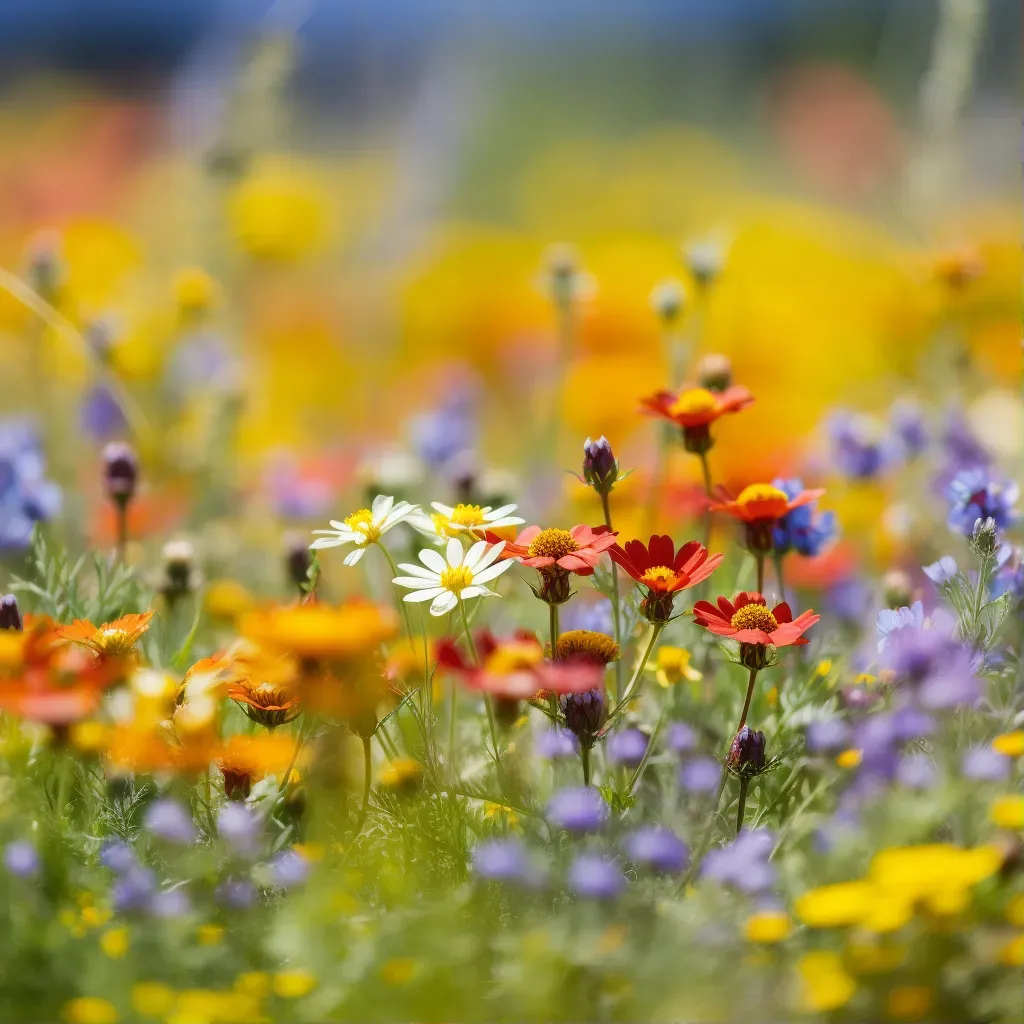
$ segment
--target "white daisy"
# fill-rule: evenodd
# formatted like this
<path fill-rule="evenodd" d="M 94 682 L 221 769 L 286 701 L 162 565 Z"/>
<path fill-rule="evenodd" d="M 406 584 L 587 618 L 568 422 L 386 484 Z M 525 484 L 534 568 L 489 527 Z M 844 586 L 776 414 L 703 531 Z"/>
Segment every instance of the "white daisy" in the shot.
<path fill-rule="evenodd" d="M 494 509 L 477 505 L 459 504 L 453 507 L 434 501 L 431 506 L 435 511 L 433 515 L 420 514 L 410 518 L 410 524 L 420 532 L 435 539 L 438 543 L 461 533 L 468 533 L 479 538 L 487 530 L 494 530 L 509 526 L 516 526 L 525 523 L 524 519 L 509 515 L 518 508 L 514 503 Z"/>
<path fill-rule="evenodd" d="M 423 565 L 404 563 L 398 567 L 411 575 L 394 578 L 393 583 L 413 591 L 403 599 L 407 602 L 432 601 L 430 611 L 432 615 L 439 616 L 454 609 L 460 601 L 483 596 L 499 596 L 482 585 L 494 579 L 510 568 L 514 560 L 509 559 L 495 563 L 505 547 L 505 541 L 490 545 L 485 541 L 478 541 L 465 554 L 459 539 L 450 538 L 444 556 L 434 549 L 421 550 L 418 556 Z"/>
<path fill-rule="evenodd" d="M 396 504 L 393 496 L 377 495 L 370 508 L 359 509 L 342 521 L 330 520 L 331 530 L 314 530 L 313 534 L 322 534 L 310 546 L 310 550 L 320 550 L 350 544 L 356 545 L 355 549 L 344 558 L 344 565 L 354 566 L 361 558 L 367 546 L 378 542 L 381 537 L 393 527 L 419 513 L 419 506 L 403 501 Z"/>

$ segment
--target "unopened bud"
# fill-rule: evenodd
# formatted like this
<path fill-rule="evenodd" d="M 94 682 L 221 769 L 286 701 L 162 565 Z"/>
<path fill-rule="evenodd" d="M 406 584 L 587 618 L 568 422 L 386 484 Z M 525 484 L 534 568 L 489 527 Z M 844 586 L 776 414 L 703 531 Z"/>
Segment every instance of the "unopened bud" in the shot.
<path fill-rule="evenodd" d="M 104 475 L 108 496 L 116 503 L 122 506 L 127 505 L 134 495 L 138 481 L 139 470 L 137 457 L 133 448 L 124 442 L 111 442 L 103 449 Z"/>
<path fill-rule="evenodd" d="M 195 584 L 194 548 L 190 542 L 183 540 L 175 540 L 167 543 L 163 548 L 164 570 L 164 580 L 161 590 L 167 600 L 173 600 L 193 591 Z"/>
<path fill-rule="evenodd" d="M 736 734 L 731 744 L 727 760 L 728 766 L 734 771 L 740 774 L 753 775 L 757 774 L 764 770 L 766 759 L 765 753 L 766 743 L 764 732 L 751 730 L 749 726 L 744 725 Z"/>
<path fill-rule="evenodd" d="M 731 385 L 733 376 L 733 369 L 731 361 L 727 356 L 719 353 L 709 353 L 698 360 L 696 370 L 699 386 L 713 392 L 723 392 Z"/>
<path fill-rule="evenodd" d="M 667 322 L 671 322 L 676 319 L 684 307 L 686 296 L 685 290 L 681 282 L 675 279 L 666 279 L 655 286 L 651 293 L 650 300 L 652 308 L 658 317 Z"/>
<path fill-rule="evenodd" d="M 589 436 L 584 443 L 583 479 L 599 493 L 609 493 L 617 479 L 619 467 L 607 438 L 603 434 L 594 442 Z"/>
<path fill-rule="evenodd" d="M 972 549 L 978 556 L 985 557 L 992 555 L 999 545 L 998 528 L 994 518 L 988 517 L 984 519 L 979 518 L 975 521 L 970 543 Z"/>
<path fill-rule="evenodd" d="M 603 696 L 599 690 L 595 689 L 585 692 L 568 694 L 563 697 L 561 704 L 566 726 L 580 741 L 581 746 L 588 748 L 592 747 L 605 717 L 605 708 Z"/>
<path fill-rule="evenodd" d="M 23 627 L 20 613 L 16 597 L 12 594 L 7 594 L 0 597 L 0 630 L 21 631 Z"/>
<path fill-rule="evenodd" d="M 309 570 L 312 562 L 312 558 L 308 544 L 308 538 L 298 533 L 290 532 L 284 536 L 285 565 L 289 579 L 299 588 L 303 588 L 309 583 Z"/>
<path fill-rule="evenodd" d="M 724 253 L 721 245 L 714 241 L 696 241 L 684 246 L 683 255 L 684 261 L 690 273 L 698 285 L 703 289 L 713 282 L 720 274 L 724 264 Z"/>
<path fill-rule="evenodd" d="M 902 570 L 893 569 L 883 575 L 883 597 L 886 607 L 894 609 L 910 606 L 913 599 L 913 584 L 907 573 Z"/>

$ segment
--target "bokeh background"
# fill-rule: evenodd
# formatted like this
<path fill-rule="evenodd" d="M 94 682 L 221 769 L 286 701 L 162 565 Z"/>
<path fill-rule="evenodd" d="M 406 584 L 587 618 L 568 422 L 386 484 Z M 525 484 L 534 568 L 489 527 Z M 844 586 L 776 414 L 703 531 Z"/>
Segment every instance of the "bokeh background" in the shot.
<path fill-rule="evenodd" d="M 572 521 L 597 517 L 595 499 L 569 477 L 585 435 L 607 434 L 631 476 L 616 492 L 623 535 L 694 516 L 699 468 L 681 452 L 663 488 L 652 487 L 659 426 L 638 414 L 639 398 L 668 383 L 664 325 L 650 306 L 653 287 L 676 277 L 687 297 L 675 329 L 693 354 L 724 352 L 758 403 L 722 428 L 712 457 L 716 480 L 731 487 L 784 472 L 824 481 L 831 469 L 820 425 L 839 406 L 877 415 L 901 398 L 922 403 L 937 424 L 955 403 L 984 443 L 1008 461 L 1020 456 L 1019 5 L 1011 0 L 693 0 L 460 2 L 456 0 L 284 0 L 258 2 L 9 0 L 0 7 L 0 345 L 6 357 L 0 392 L 5 413 L 37 415 L 49 474 L 63 486 L 65 539 L 110 544 L 113 524 L 97 471 L 103 442 L 124 437 L 141 450 L 145 483 L 131 522 L 137 560 L 174 534 L 193 535 L 209 568 L 255 579 L 278 560 L 281 531 L 319 525 L 365 487 L 418 487 L 448 501 L 471 474 L 484 494 L 511 494 L 530 522 L 572 500 Z M 838 484 L 829 493 L 846 535 L 824 573 L 844 573 L 853 560 L 892 564 L 912 529 L 893 487 Z M 569 365 L 559 367 L 558 319 L 545 286 L 545 253 L 553 243 L 571 243 L 586 279 L 575 310 Z M 695 285 L 682 247 L 711 244 L 724 262 L 712 288 Z M 534 424 L 556 409 L 555 449 L 536 459 Z"/>

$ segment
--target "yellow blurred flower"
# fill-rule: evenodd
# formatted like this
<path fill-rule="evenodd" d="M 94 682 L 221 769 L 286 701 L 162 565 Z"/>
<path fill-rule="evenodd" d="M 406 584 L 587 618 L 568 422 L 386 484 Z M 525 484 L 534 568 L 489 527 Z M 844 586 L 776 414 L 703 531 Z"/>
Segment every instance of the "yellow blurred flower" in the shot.
<path fill-rule="evenodd" d="M 248 590 L 238 581 L 230 579 L 219 579 L 211 582 L 206 589 L 203 600 L 205 612 L 213 618 L 230 621 L 247 612 L 251 611 L 254 605 L 254 599 Z"/>
<path fill-rule="evenodd" d="M 751 942 L 763 944 L 773 944 L 784 940 L 792 933 L 792 923 L 788 915 L 783 910 L 765 910 L 748 917 L 744 925 L 744 934 L 746 939 Z"/>
<path fill-rule="evenodd" d="M 816 928 L 839 927 L 858 923 L 867 915 L 877 894 L 871 883 L 855 881 L 822 886 L 807 892 L 796 901 L 794 908 L 797 915 L 808 926 Z"/>
<path fill-rule="evenodd" d="M 175 301 L 182 313 L 193 314 L 208 310 L 219 299 L 219 288 L 216 281 L 202 268 L 193 266 L 180 269 L 175 275 L 172 286 Z"/>
<path fill-rule="evenodd" d="M 99 752 L 104 748 L 108 734 L 108 726 L 92 719 L 73 723 L 70 728 L 69 737 L 71 745 L 81 752 L 90 754 Z"/>
<path fill-rule="evenodd" d="M 1024 934 L 1016 936 L 1003 945 L 999 952 L 999 961 L 1002 965 L 1017 967 L 1024 965 Z"/>
<path fill-rule="evenodd" d="M 134 985 L 132 989 L 132 1005 L 135 1012 L 145 1017 L 162 1018 L 173 1008 L 176 998 L 173 989 L 163 983 L 150 981 L 143 981 Z"/>
<path fill-rule="evenodd" d="M 269 975 L 264 972 L 245 972 L 235 977 L 234 988 L 238 991 L 258 999 L 262 999 L 269 993 L 271 982 Z"/>
<path fill-rule="evenodd" d="M 308 994 L 316 986 L 317 982 L 316 976 L 307 970 L 299 969 L 275 972 L 273 979 L 273 990 L 279 997 L 289 999 L 298 999 Z"/>
<path fill-rule="evenodd" d="M 835 759 L 837 766 L 841 768 L 848 769 L 856 768 L 861 763 L 862 757 L 862 750 L 851 748 L 841 752 Z"/>
<path fill-rule="evenodd" d="M 196 937 L 199 944 L 205 946 L 213 946 L 218 945 L 223 941 L 225 930 L 223 926 L 218 924 L 208 923 L 198 927 L 196 931 Z"/>
<path fill-rule="evenodd" d="M 1024 928 L 1024 893 L 1018 893 L 1011 898 L 1008 903 L 1005 912 L 1006 919 L 1012 926 Z"/>
<path fill-rule="evenodd" d="M 999 798 L 992 803 L 989 812 L 990 819 L 1000 828 L 1015 830 L 1024 829 L 1024 796 L 1014 795 Z"/>
<path fill-rule="evenodd" d="M 658 683 L 664 688 L 670 687 L 684 680 L 689 681 L 698 681 L 703 678 L 701 673 L 691 665 L 691 653 L 684 648 L 668 645 L 664 645 L 658 648 L 654 663 L 647 666 L 648 670 L 653 672 Z"/>
<path fill-rule="evenodd" d="M 820 677 L 826 677 L 831 673 L 833 665 L 831 659 L 824 659 L 815 666 L 815 674 Z"/>
<path fill-rule="evenodd" d="M 100 939 L 100 946 L 105 955 L 112 959 L 120 959 L 125 955 L 129 947 L 130 934 L 126 927 L 112 928 L 103 933 Z"/>
<path fill-rule="evenodd" d="M 378 776 L 379 784 L 388 789 L 409 791 L 418 787 L 422 774 L 422 769 L 417 761 L 407 758 L 398 758 L 388 762 L 380 769 Z"/>
<path fill-rule="evenodd" d="M 856 991 L 856 982 L 847 972 L 840 957 L 832 952 L 819 951 L 805 954 L 798 963 L 797 967 L 801 982 L 802 1001 L 806 1008 L 815 1012 L 827 1012 L 840 1008 L 851 1000 Z"/>
<path fill-rule="evenodd" d="M 78 997 L 65 1004 L 62 1013 L 65 1020 L 70 1024 L 115 1024 L 120 1019 L 116 1008 L 110 1001 L 97 997 Z"/>
<path fill-rule="evenodd" d="M 929 987 L 920 985 L 907 985 L 894 988 L 886 996 L 886 1009 L 889 1016 L 897 1020 L 909 1020 L 918 1021 L 924 1019 L 934 1000 L 933 992 Z"/>
<path fill-rule="evenodd" d="M 1024 731 L 1018 730 L 1002 734 L 993 739 L 992 748 L 999 753 L 1009 757 L 1019 757 L 1024 755 Z"/>

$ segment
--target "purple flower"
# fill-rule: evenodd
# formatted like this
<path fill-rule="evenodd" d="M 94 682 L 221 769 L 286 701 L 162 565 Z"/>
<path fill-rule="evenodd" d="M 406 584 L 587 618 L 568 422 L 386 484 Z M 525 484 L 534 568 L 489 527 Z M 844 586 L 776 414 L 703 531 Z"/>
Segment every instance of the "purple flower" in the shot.
<path fill-rule="evenodd" d="M 144 820 L 145 826 L 151 833 L 168 842 L 180 845 L 188 844 L 195 838 L 196 832 L 191 815 L 181 803 L 169 798 L 162 798 L 151 804 L 147 810 Z"/>
<path fill-rule="evenodd" d="M 238 854 L 251 857 L 258 853 L 262 824 L 261 819 L 242 804 L 233 801 L 224 805 L 218 813 L 217 822 L 218 833 Z"/>
<path fill-rule="evenodd" d="M 850 577 L 839 581 L 827 590 L 825 600 L 825 608 L 833 615 L 844 622 L 860 624 L 867 618 L 873 606 L 874 596 L 871 587 L 864 581 L 856 577 Z"/>
<path fill-rule="evenodd" d="M 945 458 L 952 470 L 951 477 L 961 470 L 987 466 L 991 463 L 991 454 L 974 436 L 961 413 L 953 408 L 947 415 L 942 440 Z"/>
<path fill-rule="evenodd" d="M 149 912 L 158 918 L 169 919 L 181 917 L 189 913 L 191 909 L 191 904 L 184 888 L 180 887 L 163 891 L 155 894 L 149 902 Z"/>
<path fill-rule="evenodd" d="M 135 865 L 124 872 L 114 882 L 111 888 L 111 898 L 114 909 L 119 913 L 140 910 L 148 906 L 156 888 L 156 878 L 150 869 Z"/>
<path fill-rule="evenodd" d="M 99 860 L 102 865 L 118 874 L 122 874 L 134 867 L 137 863 L 134 851 L 131 846 L 120 840 L 110 840 L 102 846 L 99 856 Z"/>
<path fill-rule="evenodd" d="M 263 488 L 277 516 L 286 519 L 312 519 L 324 517 L 330 508 L 334 499 L 334 490 L 329 480 L 321 476 L 304 473 L 297 459 L 287 451 L 279 451 L 270 456 L 263 478 Z"/>
<path fill-rule="evenodd" d="M 62 501 L 62 493 L 60 487 L 45 478 L 45 460 L 37 430 L 29 420 L 13 418 L 0 421 L 0 550 L 19 550 L 27 547 L 36 522 L 48 521 L 59 513 Z"/>
<path fill-rule="evenodd" d="M 277 887 L 286 889 L 303 885 L 306 881 L 310 871 L 308 861 L 297 852 L 293 850 L 286 850 L 277 854 L 270 862 L 270 872 L 273 883 Z"/>
<path fill-rule="evenodd" d="M 1024 552 L 1019 548 L 1004 543 L 997 553 L 997 570 L 990 585 L 989 592 L 990 599 L 994 599 L 1008 593 L 1013 600 L 1021 600 L 1024 596 Z"/>
<path fill-rule="evenodd" d="M 96 384 L 88 391 L 83 400 L 80 411 L 81 426 L 86 433 L 97 440 L 104 441 L 123 434 L 127 426 L 127 421 L 120 404 L 109 388 L 103 384 Z"/>
<path fill-rule="evenodd" d="M 953 556 L 945 555 L 935 562 L 923 567 L 924 574 L 935 583 L 939 585 L 947 582 L 955 576 L 958 570 L 957 564 Z"/>
<path fill-rule="evenodd" d="M 988 781 L 999 782 L 1008 778 L 1011 771 L 1011 762 L 1009 758 L 990 747 L 976 747 L 967 751 L 962 760 L 962 772 L 964 777 L 976 781 Z"/>
<path fill-rule="evenodd" d="M 573 734 L 568 730 L 557 728 L 548 728 L 539 736 L 536 747 L 538 756 L 551 760 L 575 757 L 578 751 L 578 742 Z"/>
<path fill-rule="evenodd" d="M 811 557 L 818 555 L 825 546 L 835 538 L 837 532 L 834 513 L 828 512 L 819 515 L 815 513 L 816 501 L 795 509 L 778 520 L 773 531 L 773 546 L 780 555 L 793 550 L 802 555 Z M 789 480 L 778 478 L 771 483 L 784 492 L 790 500 L 804 491 L 802 480 L 796 479 Z"/>
<path fill-rule="evenodd" d="M 226 341 L 214 332 L 202 330 L 193 333 L 174 348 L 169 360 L 165 380 L 173 392 L 189 398 L 198 388 L 231 392 L 239 386 L 241 371 L 238 361 L 234 358 Z"/>
<path fill-rule="evenodd" d="M 895 453 L 890 442 L 881 433 L 870 418 L 841 410 L 833 414 L 827 422 L 826 429 L 829 436 L 832 461 L 841 474 L 854 479 L 864 480 L 877 478 L 893 461 Z"/>
<path fill-rule="evenodd" d="M 903 756 L 897 769 L 897 779 L 903 786 L 913 789 L 928 789 L 935 785 L 938 776 L 935 766 L 930 758 L 921 752 Z"/>
<path fill-rule="evenodd" d="M 697 734 L 690 726 L 684 723 L 679 722 L 669 725 L 666 735 L 666 744 L 673 753 L 682 754 L 693 750 L 697 742 Z"/>
<path fill-rule="evenodd" d="M 569 832 L 583 833 L 596 831 L 602 827 L 608 818 L 609 810 L 599 791 L 592 786 L 564 789 L 554 794 L 547 805 L 547 815 L 555 824 Z"/>
<path fill-rule="evenodd" d="M 924 612 L 922 603 L 918 601 L 909 607 L 901 607 L 897 609 L 884 609 L 878 612 L 876 623 L 876 628 L 878 635 L 878 652 L 884 651 L 892 636 L 899 631 L 916 628 L 923 628 L 924 622 Z"/>
<path fill-rule="evenodd" d="M 32 878 L 40 871 L 40 861 L 39 856 L 34 845 L 27 840 L 15 840 L 5 845 L 3 858 L 4 866 L 9 873 L 20 878 Z"/>
<path fill-rule="evenodd" d="M 535 883 L 538 879 L 538 875 L 527 854 L 525 846 L 518 839 L 499 839 L 486 841 L 474 848 L 472 855 L 472 862 L 475 873 L 485 879 L 506 882 Z"/>
<path fill-rule="evenodd" d="M 806 732 L 806 744 L 809 751 L 816 752 L 824 752 L 844 749 L 848 746 L 850 733 L 849 726 L 839 718 L 830 718 L 809 723 Z"/>
<path fill-rule="evenodd" d="M 624 845 L 629 856 L 635 862 L 666 873 L 675 873 L 685 869 L 689 861 L 689 852 L 685 843 L 669 829 L 661 826 L 641 826 L 626 837 Z"/>
<path fill-rule="evenodd" d="M 477 413 L 477 397 L 478 389 L 474 381 L 467 379 L 460 382 L 448 393 L 444 402 L 436 408 L 413 417 L 409 423 L 409 434 L 410 446 L 422 462 L 435 472 L 443 472 L 455 461 L 473 450 L 478 432 Z"/>
<path fill-rule="evenodd" d="M 647 750 L 649 741 L 647 735 L 639 729 L 633 728 L 627 728 L 611 735 L 607 740 L 606 751 L 610 761 L 636 768 L 642 761 Z"/>
<path fill-rule="evenodd" d="M 570 866 L 568 876 L 569 889 L 578 896 L 590 899 L 610 899 L 618 895 L 626 885 L 626 881 L 618 867 L 613 861 L 596 854 L 585 853 L 577 856 Z"/>
<path fill-rule="evenodd" d="M 562 619 L 562 629 L 566 631 L 582 629 L 612 635 L 614 631 L 612 608 L 610 600 L 597 596 L 586 599 L 581 594 L 564 608 Z"/>
<path fill-rule="evenodd" d="M 891 409 L 889 421 L 891 430 L 904 458 L 910 460 L 922 455 L 929 445 L 929 433 L 920 409 L 916 403 L 905 400 L 895 402 Z"/>
<path fill-rule="evenodd" d="M 1019 487 L 1016 482 L 998 477 L 988 469 L 978 468 L 959 471 L 948 485 L 947 492 L 951 505 L 947 521 L 950 529 L 965 536 L 971 536 L 976 521 L 991 518 L 998 529 L 1004 529 L 1015 521 L 1017 517 L 1015 506 L 1019 496 Z"/>
<path fill-rule="evenodd" d="M 688 791 L 697 793 L 714 791 L 720 782 L 722 769 L 721 764 L 712 757 L 698 757 L 684 763 L 679 772 L 679 785 Z"/>
<path fill-rule="evenodd" d="M 241 910 L 249 908 L 256 902 L 258 895 L 256 888 L 252 882 L 247 879 L 227 879 L 219 885 L 215 891 L 215 898 L 218 903 L 228 908 Z"/>
<path fill-rule="evenodd" d="M 774 844 L 773 834 L 764 829 L 743 829 L 732 843 L 723 848 L 710 851 L 705 857 L 701 867 L 702 876 L 752 893 L 767 889 L 776 879 L 776 870 L 768 859 Z"/>

